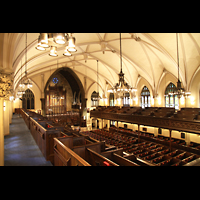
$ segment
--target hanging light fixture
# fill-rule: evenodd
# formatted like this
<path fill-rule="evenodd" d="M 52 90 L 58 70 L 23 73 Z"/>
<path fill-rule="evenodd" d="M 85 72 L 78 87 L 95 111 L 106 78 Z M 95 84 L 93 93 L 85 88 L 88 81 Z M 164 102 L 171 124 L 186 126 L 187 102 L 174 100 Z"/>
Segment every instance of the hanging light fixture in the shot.
<path fill-rule="evenodd" d="M 176 33 L 177 45 L 177 56 L 178 70 L 178 75 L 177 90 L 173 93 L 178 96 L 178 98 L 184 97 L 188 97 L 191 93 L 192 92 L 186 92 L 184 88 L 182 88 L 182 85 L 180 79 L 180 73 L 179 58 L 179 52 L 178 37 L 178 33 Z"/>
<path fill-rule="evenodd" d="M 48 42 L 48 33 L 40 33 L 40 46 L 45 47 L 43 48 L 48 48 L 49 47 Z"/>
<path fill-rule="evenodd" d="M 68 39 L 68 51 L 71 52 L 76 52 L 77 51 L 75 45 L 75 37 L 72 37 L 72 33 L 71 35 Z"/>
<path fill-rule="evenodd" d="M 65 44 L 66 42 L 65 34 L 63 33 L 55 33 L 54 42 L 58 44 Z"/>
<path fill-rule="evenodd" d="M 57 47 L 55 46 L 51 46 L 49 55 L 55 57 L 57 57 L 58 56 L 57 51 Z"/>
<path fill-rule="evenodd" d="M 25 80 L 20 84 L 22 84 L 22 88 L 24 88 L 26 85 L 27 88 L 31 88 L 33 85 L 31 81 L 28 77 L 27 74 L 28 74 L 27 69 L 27 34 L 26 32 L 25 46 Z"/>
<path fill-rule="evenodd" d="M 66 56 L 72 56 L 72 55 L 68 50 L 68 46 L 66 46 L 65 50 L 63 55 Z"/>
<path fill-rule="evenodd" d="M 124 94 L 129 93 L 129 94 L 132 93 L 130 92 L 137 91 L 137 89 L 132 87 L 127 83 L 125 82 L 124 78 L 124 74 L 122 70 L 122 55 L 121 40 L 121 32 L 120 34 L 120 62 L 121 70 L 119 74 L 118 73 L 119 77 L 119 83 L 116 83 L 113 87 L 108 90 L 108 92 L 113 93 L 117 93 L 115 94 L 119 97 L 117 98 L 123 99 L 126 95 Z"/>
<path fill-rule="evenodd" d="M 99 94 L 99 75 L 98 70 L 99 66 L 98 68 L 98 62 L 99 62 L 97 59 L 97 92 L 95 93 L 93 98 L 91 99 L 94 101 L 98 101 L 97 105 L 99 105 L 99 100 L 102 99 L 100 95 Z"/>
<path fill-rule="evenodd" d="M 46 50 L 45 47 L 41 46 L 41 42 L 40 35 L 38 39 L 38 43 L 37 47 L 35 47 L 37 50 L 44 51 Z"/>
<path fill-rule="evenodd" d="M 23 89 L 25 88 L 25 85 L 22 81 L 22 60 L 21 62 L 21 75 L 19 87 Z"/>
<path fill-rule="evenodd" d="M 17 92 L 17 97 L 20 98 L 21 98 L 23 94 L 25 94 L 24 88 L 25 90 L 25 85 L 22 81 L 22 61 L 21 63 L 21 77 L 18 91 Z"/>
<path fill-rule="evenodd" d="M 77 51 L 75 44 L 76 39 L 72 35 L 72 33 L 68 34 L 69 33 L 40 33 L 39 37 L 38 38 L 38 43 L 36 47 L 34 47 L 38 50 L 43 51 L 45 51 L 47 47 L 48 49 L 50 46 L 50 51 L 49 55 L 52 56 L 58 56 L 57 53 L 57 49 L 59 46 L 60 45 L 67 45 L 65 48 L 63 55 L 66 56 L 71 56 L 71 53 L 73 53 Z"/>

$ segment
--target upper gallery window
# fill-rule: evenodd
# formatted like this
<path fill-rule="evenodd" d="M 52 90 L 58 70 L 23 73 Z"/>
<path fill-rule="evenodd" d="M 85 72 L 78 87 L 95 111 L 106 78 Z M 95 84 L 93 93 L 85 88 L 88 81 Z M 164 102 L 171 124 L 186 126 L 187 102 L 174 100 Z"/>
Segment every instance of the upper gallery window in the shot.
<path fill-rule="evenodd" d="M 145 86 L 144 86 L 141 93 L 141 104 L 142 108 L 149 107 L 151 107 L 150 102 L 150 93 L 149 89 Z"/>
<path fill-rule="evenodd" d="M 165 93 L 165 107 L 174 107 L 175 109 L 179 109 L 178 98 L 178 96 L 174 94 L 177 90 L 176 86 L 171 82 L 166 88 Z"/>

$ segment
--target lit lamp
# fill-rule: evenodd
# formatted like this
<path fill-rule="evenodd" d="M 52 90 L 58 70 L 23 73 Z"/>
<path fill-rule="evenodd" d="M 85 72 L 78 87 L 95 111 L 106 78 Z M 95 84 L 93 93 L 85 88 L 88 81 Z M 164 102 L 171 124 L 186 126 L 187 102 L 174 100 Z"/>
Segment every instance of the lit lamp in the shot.
<path fill-rule="evenodd" d="M 20 83 L 19 86 L 21 88 L 25 88 L 25 85 L 22 83 Z"/>
<path fill-rule="evenodd" d="M 76 52 L 77 50 L 75 46 L 75 41 L 76 41 L 75 37 L 72 36 L 72 33 L 40 33 L 39 37 L 38 38 L 38 43 L 36 47 L 34 48 L 41 51 L 45 51 L 47 47 L 48 48 L 51 47 L 49 55 L 54 57 L 58 56 L 57 53 L 57 49 L 58 45 L 67 45 L 65 48 L 63 55 L 66 56 L 71 56 L 71 53 Z"/>
<path fill-rule="evenodd" d="M 41 43 L 38 43 L 38 46 L 34 48 L 38 49 L 37 50 L 43 51 L 47 50 L 45 48 L 41 46 Z"/>
<path fill-rule="evenodd" d="M 62 55 L 67 56 L 72 56 L 72 54 L 68 51 L 68 47 L 67 45 L 64 51 L 64 54 Z"/>
<path fill-rule="evenodd" d="M 42 47 L 47 48 L 49 47 L 48 42 L 48 34 L 46 33 L 41 33 L 40 36 L 40 44 L 41 42 L 40 46 Z"/>
<path fill-rule="evenodd" d="M 71 35 L 68 40 L 68 51 L 71 52 L 76 52 L 77 51 L 75 47 L 75 37 L 71 37 L 73 36 Z"/>
<path fill-rule="evenodd" d="M 65 34 L 63 33 L 56 33 L 55 36 L 57 37 L 54 37 L 54 42 L 58 44 L 65 44 L 66 43 Z"/>
<path fill-rule="evenodd" d="M 29 79 L 28 78 L 27 88 L 32 88 L 33 86 L 32 81 L 31 83 Z"/>
<path fill-rule="evenodd" d="M 50 50 L 50 54 L 48 55 L 55 57 L 59 56 L 57 54 L 57 47 L 55 46 L 51 46 Z"/>
<path fill-rule="evenodd" d="M 120 62 L 121 70 L 119 74 L 118 73 L 119 77 L 119 82 L 115 84 L 112 88 L 108 89 L 108 92 L 112 93 L 116 93 L 117 97 L 123 99 L 128 92 L 130 96 L 131 91 L 132 92 L 136 92 L 137 90 L 137 89 L 132 87 L 127 83 L 125 82 L 124 78 L 124 74 L 122 70 L 122 56 L 121 39 L 121 32 L 120 35 Z"/>
<path fill-rule="evenodd" d="M 43 51 L 47 50 L 42 46 L 41 45 L 41 40 L 39 35 L 38 39 L 38 43 L 37 47 L 34 47 L 38 50 Z"/>

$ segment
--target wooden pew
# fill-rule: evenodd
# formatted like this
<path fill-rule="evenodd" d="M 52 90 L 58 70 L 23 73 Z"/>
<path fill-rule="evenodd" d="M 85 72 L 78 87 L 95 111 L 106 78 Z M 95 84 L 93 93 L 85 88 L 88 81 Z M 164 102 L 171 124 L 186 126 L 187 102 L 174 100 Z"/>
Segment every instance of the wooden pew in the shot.
<path fill-rule="evenodd" d="M 54 165 L 57 166 L 62 166 L 67 164 L 69 166 L 89 166 L 92 164 L 88 162 L 89 158 L 89 155 L 87 149 L 91 149 L 89 150 L 96 152 L 98 155 L 101 151 L 102 147 L 102 144 L 105 148 L 105 143 L 100 142 L 92 143 L 91 141 L 87 141 L 84 136 L 80 137 L 74 137 L 58 138 L 54 138 Z M 71 159 L 70 163 L 69 160 L 69 159 Z"/>
<path fill-rule="evenodd" d="M 54 139 L 54 166 L 89 166 L 91 165 L 78 155 L 72 150 L 64 144 L 59 139 L 55 138 Z M 67 141 L 70 142 L 70 140 Z"/>
<path fill-rule="evenodd" d="M 94 143 L 90 144 L 84 144 L 84 137 L 79 137 L 75 138 L 71 137 L 66 137 L 68 138 L 54 138 L 54 156 L 55 154 L 54 162 L 55 166 L 61 166 L 65 165 L 70 166 L 74 166 L 79 165 L 88 166 L 92 165 L 93 166 L 120 166 L 118 165 L 127 166 L 138 166 L 137 164 L 125 158 L 123 158 L 123 149 L 117 149 L 109 151 L 106 151 L 102 152 L 102 146 L 101 142 Z M 81 146 L 76 146 L 76 145 L 80 145 Z M 73 164 L 72 162 L 73 159 Z"/>
<path fill-rule="evenodd" d="M 45 128 L 31 117 L 30 118 L 30 131 L 33 137 L 41 151 L 47 161 L 51 161 L 51 163 L 54 163 L 54 159 L 53 142 L 54 144 L 53 139 L 54 137 L 58 137 L 64 135 L 61 131 L 56 129 L 57 128 Z"/>
<path fill-rule="evenodd" d="M 30 116 L 22 109 L 20 109 L 20 111 L 21 115 L 25 122 L 28 128 L 30 129 Z"/>
<path fill-rule="evenodd" d="M 105 156 L 107 158 L 116 163 L 120 166 L 139 166 L 138 164 L 130 160 L 127 160 L 129 159 L 123 157 L 123 149 L 121 148 L 122 149 L 114 150 L 110 151 L 101 153 L 101 155 Z"/>
<path fill-rule="evenodd" d="M 131 155 L 126 155 L 123 157 L 135 163 L 139 166 L 155 166 L 155 165 L 146 161 L 139 158 L 136 158 L 134 155 L 130 154 Z"/>
<path fill-rule="evenodd" d="M 87 159 L 89 163 L 93 166 L 120 166 L 117 164 L 105 157 L 100 154 L 89 148 L 87 148 L 86 151 L 86 161 Z"/>

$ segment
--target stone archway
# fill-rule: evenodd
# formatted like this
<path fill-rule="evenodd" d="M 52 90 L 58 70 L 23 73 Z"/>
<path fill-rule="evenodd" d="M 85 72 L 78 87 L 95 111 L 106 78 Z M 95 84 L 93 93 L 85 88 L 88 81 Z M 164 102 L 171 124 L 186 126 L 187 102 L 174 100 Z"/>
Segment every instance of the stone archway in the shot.
<path fill-rule="evenodd" d="M 27 89 L 25 92 L 25 94 L 23 94 L 22 99 L 22 108 L 27 109 L 35 109 L 35 97 L 33 93 L 30 89 Z"/>
<path fill-rule="evenodd" d="M 63 67 L 58 69 L 49 77 L 49 78 L 46 84 L 44 90 L 44 94 L 47 90 L 47 88 L 54 77 L 59 74 L 60 75 L 66 79 L 70 86 L 72 91 L 72 95 L 74 96 L 74 93 L 77 97 L 81 98 L 76 102 L 81 102 L 81 107 L 80 111 L 81 117 L 83 116 L 83 112 L 86 107 L 86 105 L 85 92 L 82 84 L 79 78 L 73 70 L 67 67 Z"/>

